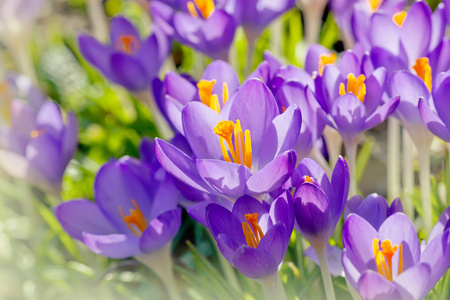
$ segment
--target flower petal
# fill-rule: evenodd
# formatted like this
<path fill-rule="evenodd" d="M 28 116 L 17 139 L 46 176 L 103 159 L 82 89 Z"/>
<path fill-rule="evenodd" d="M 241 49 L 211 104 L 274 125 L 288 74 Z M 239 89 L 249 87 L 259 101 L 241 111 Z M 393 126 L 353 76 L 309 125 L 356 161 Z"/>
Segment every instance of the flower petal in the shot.
<path fill-rule="evenodd" d="M 130 257 L 141 254 L 139 247 L 139 237 L 131 234 L 130 235 L 122 234 L 96 235 L 85 232 L 83 234 L 83 239 L 88 248 L 95 253 L 104 256 L 115 259 L 122 259 Z"/>
<path fill-rule="evenodd" d="M 265 277 L 274 274 L 277 270 L 278 265 L 275 259 L 271 254 L 266 251 L 259 250 L 248 246 L 241 246 L 235 253 L 233 257 L 232 264 L 245 276 L 249 278 L 254 279 Z"/>

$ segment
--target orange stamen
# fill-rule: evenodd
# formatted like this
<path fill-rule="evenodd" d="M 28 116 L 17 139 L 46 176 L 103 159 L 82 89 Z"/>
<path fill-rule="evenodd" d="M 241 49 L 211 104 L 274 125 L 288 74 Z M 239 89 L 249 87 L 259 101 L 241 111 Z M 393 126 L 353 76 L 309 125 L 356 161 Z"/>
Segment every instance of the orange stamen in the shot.
<path fill-rule="evenodd" d="M 335 53 L 331 53 L 327 55 L 325 54 L 320 55 L 319 60 L 319 68 L 318 66 L 319 75 L 322 76 L 324 71 L 325 66 L 330 64 L 334 64 L 337 58 L 337 56 Z"/>
<path fill-rule="evenodd" d="M 378 10 L 378 9 L 381 5 L 383 1 L 384 0 L 368 0 L 368 2 L 369 6 L 373 13 L 374 12 Z"/>
<path fill-rule="evenodd" d="M 245 214 L 245 219 L 247 220 L 242 223 L 243 232 L 248 246 L 255 248 L 259 245 L 259 243 L 264 236 L 264 233 L 263 233 L 261 228 L 258 223 L 258 213 L 255 213 L 251 214 Z"/>
<path fill-rule="evenodd" d="M 401 243 L 400 246 L 396 245 L 392 246 L 391 241 L 385 239 L 380 246 L 380 242 L 376 237 L 373 242 L 373 248 L 375 260 L 377 268 L 380 275 L 393 282 L 393 272 L 392 259 L 396 251 L 399 249 L 399 257 L 398 276 L 403 272 L 403 248 Z"/>
<path fill-rule="evenodd" d="M 148 225 L 148 223 L 145 217 L 134 199 L 133 198 L 132 203 L 135 209 L 130 209 L 130 215 L 126 216 L 124 214 L 122 208 L 122 206 L 119 206 L 119 212 L 122 218 L 125 222 L 131 232 L 137 236 L 141 236 L 143 232 L 144 232 Z M 139 231 L 136 230 L 137 227 Z"/>
<path fill-rule="evenodd" d="M 423 57 L 416 60 L 416 64 L 413 67 L 414 71 L 415 70 L 417 75 L 423 80 L 430 91 L 431 91 L 432 87 L 432 70 L 429 64 L 429 60 L 427 57 Z"/>
<path fill-rule="evenodd" d="M 45 133 L 46 132 L 42 129 L 38 130 L 34 130 L 30 132 L 30 137 L 34 139 Z"/>
<path fill-rule="evenodd" d="M 348 76 L 347 83 L 347 89 L 345 89 L 345 84 L 343 83 L 340 84 L 340 89 L 339 93 L 341 97 L 342 96 L 349 93 L 353 93 L 361 102 L 364 102 L 366 93 L 365 76 L 363 75 L 359 75 L 357 79 L 353 74 L 349 74 Z"/>
<path fill-rule="evenodd" d="M 131 54 L 135 52 L 139 49 L 140 45 L 139 41 L 133 36 L 125 35 L 119 37 L 120 42 L 117 48 L 123 51 L 128 54 Z"/>
<path fill-rule="evenodd" d="M 305 182 L 313 183 L 313 182 L 310 176 L 306 176 L 305 178 Z"/>
<path fill-rule="evenodd" d="M 243 131 L 239 120 L 237 120 L 235 125 L 232 121 L 227 120 L 225 121 L 220 121 L 213 129 L 215 134 L 217 134 L 220 138 L 220 144 L 223 157 L 225 161 L 244 165 L 251 169 L 252 161 L 252 155 L 251 138 L 249 130 Z M 232 160 L 228 154 L 228 150 L 229 150 Z M 234 145 L 232 137 L 234 133 Z M 227 144 L 228 148 L 226 148 L 225 143 Z"/>
<path fill-rule="evenodd" d="M 199 10 L 203 18 L 206 19 L 213 13 L 215 9 L 215 5 L 213 0 L 195 0 L 187 2 L 187 6 L 188 10 L 190 14 L 194 17 L 199 17 L 199 15 L 197 11 L 197 9 Z"/>
<path fill-rule="evenodd" d="M 407 15 L 407 12 L 405 11 L 401 11 L 395 14 L 394 14 L 392 19 L 395 24 L 397 24 L 398 27 L 402 27 Z"/>

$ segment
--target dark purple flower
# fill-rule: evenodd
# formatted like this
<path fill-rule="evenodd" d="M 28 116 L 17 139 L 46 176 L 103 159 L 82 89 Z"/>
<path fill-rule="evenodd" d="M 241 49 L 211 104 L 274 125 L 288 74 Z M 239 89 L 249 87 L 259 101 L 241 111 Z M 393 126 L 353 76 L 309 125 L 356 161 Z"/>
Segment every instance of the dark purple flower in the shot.
<path fill-rule="evenodd" d="M 352 213 L 356 214 L 360 216 L 370 223 L 377 231 L 382 223 L 390 216 L 398 212 L 403 212 L 403 207 L 400 198 L 396 198 L 392 203 L 390 207 L 385 198 L 375 193 L 368 195 L 365 199 L 358 195 L 354 196 L 347 201 L 344 211 L 344 220 Z"/>
<path fill-rule="evenodd" d="M 138 30 L 125 18 L 121 16 L 112 19 L 110 30 L 110 45 L 105 45 L 88 35 L 81 34 L 78 39 L 81 52 L 86 60 L 97 68 L 110 80 L 125 87 L 129 90 L 135 92 L 149 89 L 153 79 L 157 77 L 160 69 L 169 54 L 170 48 L 170 44 L 168 38 L 156 27 L 153 33 L 148 37 L 142 40 Z"/>
<path fill-rule="evenodd" d="M 294 196 L 294 204 L 296 219 L 300 233 L 308 240 L 313 248 L 317 250 L 326 246 L 340 218 L 346 202 L 349 190 L 350 178 L 348 167 L 344 158 L 340 157 L 333 171 L 331 183 L 322 168 L 314 161 L 307 158 L 302 160 L 297 169 L 302 177 L 296 188 Z"/>
<path fill-rule="evenodd" d="M 73 112 L 69 112 L 65 123 L 59 108 L 55 102 L 44 102 L 37 112 L 30 104 L 16 98 L 11 102 L 10 111 L 10 123 L 1 129 L 0 165 L 12 176 L 20 178 L 25 178 L 32 184 L 51 194 L 59 195 L 63 174 L 69 162 L 73 156 L 78 146 L 78 123 Z M 34 100 L 41 100 L 39 93 Z"/>
<path fill-rule="evenodd" d="M 343 230 L 343 242 L 344 248 L 342 260 L 347 279 L 359 293 L 363 299 L 423 299 L 436 284 L 450 266 L 450 230 L 443 231 L 429 243 L 421 254 L 419 242 L 413 225 L 406 215 L 397 213 L 386 219 L 377 232 L 364 218 L 352 213 L 345 222 Z"/>
<path fill-rule="evenodd" d="M 167 142 L 157 139 L 155 143 L 156 154 L 162 166 L 175 177 L 186 184 L 200 191 L 216 195 L 232 201 L 245 194 L 260 198 L 266 194 L 277 189 L 291 176 L 296 164 L 296 155 L 293 148 L 297 140 L 301 124 L 301 115 L 299 109 L 294 105 L 287 108 L 285 112 L 280 115 L 275 99 L 270 91 L 261 81 L 254 79 L 245 83 L 219 114 L 202 103 L 197 101 L 189 102 L 182 111 L 182 121 L 184 134 L 193 153 L 192 157 Z"/>
<path fill-rule="evenodd" d="M 206 211 L 206 217 L 210 231 L 216 241 L 223 256 L 247 278 L 257 279 L 276 275 L 285 255 L 293 228 L 294 221 L 292 195 L 287 191 L 280 195 L 270 206 L 266 202 L 262 203 L 256 199 L 249 196 L 243 196 L 237 199 L 233 206 L 231 211 L 218 204 L 209 204 Z"/>
<path fill-rule="evenodd" d="M 176 5 L 168 4 L 158 1 L 152 1 L 150 5 L 150 11 L 157 25 L 164 31 L 166 35 L 171 36 L 176 40 L 210 56 L 215 59 L 222 59 L 227 60 L 229 47 L 233 41 L 235 32 L 240 20 L 241 6 L 240 1 L 192 0 L 194 1 L 185 1 Z"/>
<path fill-rule="evenodd" d="M 65 231 L 71 236 L 83 242 L 95 253 L 112 258 L 125 258 L 154 252 L 168 244 L 176 235 L 181 224 L 181 208 L 176 208 L 180 196 L 178 191 L 174 186 L 173 179 L 161 168 L 130 157 L 124 157 L 118 160 L 114 160 L 102 166 L 95 179 L 94 187 L 96 203 L 86 199 L 78 199 L 65 202 L 55 207 L 55 214 Z"/>
<path fill-rule="evenodd" d="M 419 111 L 421 119 L 427 128 L 436 136 L 450 143 L 450 108 L 448 104 L 448 101 L 450 93 L 450 73 L 440 73 L 434 82 L 432 89 L 431 97 L 423 96 L 419 101 Z"/>

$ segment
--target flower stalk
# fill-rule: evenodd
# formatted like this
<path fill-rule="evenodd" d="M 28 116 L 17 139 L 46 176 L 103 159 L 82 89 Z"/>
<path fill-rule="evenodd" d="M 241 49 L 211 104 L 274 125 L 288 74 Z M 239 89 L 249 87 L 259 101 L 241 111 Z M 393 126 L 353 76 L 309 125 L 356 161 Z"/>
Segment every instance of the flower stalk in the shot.
<path fill-rule="evenodd" d="M 257 281 L 261 284 L 263 288 L 264 294 L 267 300 L 271 299 L 288 300 L 288 298 L 282 282 L 278 273 L 277 273 L 275 277 L 271 276 L 267 278 L 258 279 Z"/>
<path fill-rule="evenodd" d="M 346 153 L 346 157 L 349 169 L 350 176 L 350 180 L 349 197 L 351 197 L 357 194 L 357 189 L 356 168 L 357 146 L 357 139 L 353 139 L 355 140 L 350 140 L 344 141 L 345 149 Z"/>
<path fill-rule="evenodd" d="M 327 300 L 335 300 L 335 294 L 332 281 L 331 276 L 329 269 L 327 257 L 326 244 L 325 246 L 318 249 L 315 249 L 318 257 L 320 268 L 325 290 Z"/>
<path fill-rule="evenodd" d="M 413 166 L 414 162 L 413 153 L 412 154 L 413 143 L 411 138 L 405 129 L 402 136 L 402 145 L 403 143 L 402 152 L 402 166 L 403 196 L 403 202 L 405 214 L 410 218 L 413 219 L 414 215 L 414 208 L 411 199 L 409 195 L 413 190 L 414 186 L 414 170 Z M 388 199 L 393 199 L 392 197 Z"/>
<path fill-rule="evenodd" d="M 387 139 L 387 195 L 388 195 L 387 199 L 391 200 L 399 196 L 401 192 L 400 177 L 400 126 L 399 121 L 392 117 L 388 118 Z"/>

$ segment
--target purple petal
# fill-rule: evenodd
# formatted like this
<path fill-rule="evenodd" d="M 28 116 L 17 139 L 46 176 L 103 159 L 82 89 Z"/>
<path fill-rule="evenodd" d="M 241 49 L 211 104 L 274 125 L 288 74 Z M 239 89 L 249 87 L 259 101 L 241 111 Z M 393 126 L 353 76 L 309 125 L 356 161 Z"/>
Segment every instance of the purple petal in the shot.
<path fill-rule="evenodd" d="M 275 199 L 270 208 L 269 214 L 271 219 L 275 223 L 281 222 L 286 225 L 287 232 L 289 235 L 293 228 L 295 216 L 294 214 L 294 210 L 292 194 L 286 190 L 276 199 Z"/>
<path fill-rule="evenodd" d="M 275 258 L 277 264 L 280 264 L 283 260 L 289 243 L 290 235 L 287 231 L 285 224 L 279 222 L 270 228 L 263 238 L 261 240 L 257 247 L 257 250 L 267 251 L 269 253 Z"/>
<path fill-rule="evenodd" d="M 364 123 L 366 119 L 366 111 L 365 107 L 357 97 L 353 93 L 349 93 L 340 97 L 334 102 L 331 110 L 331 114 L 338 128 L 338 130 L 344 138 L 346 137 L 353 137 L 357 135 L 362 131 Z"/>
<path fill-rule="evenodd" d="M 344 224 L 342 235 L 343 239 L 343 245 L 347 252 L 350 258 L 355 257 L 361 260 L 362 263 L 367 267 L 371 268 L 376 269 L 375 260 L 374 262 L 373 243 L 374 239 L 377 238 L 377 233 L 375 229 L 365 220 L 361 217 L 355 214 L 350 214 Z"/>
<path fill-rule="evenodd" d="M 450 206 L 443 211 L 439 218 L 437 222 L 434 226 L 428 238 L 429 243 L 431 241 L 437 236 L 443 232 L 446 226 L 450 219 Z"/>
<path fill-rule="evenodd" d="M 346 220 L 348 216 L 352 213 L 355 213 L 358 207 L 363 201 L 363 200 L 362 196 L 358 195 L 356 195 L 348 199 L 348 200 L 345 205 L 343 216 L 344 220 Z"/>
<path fill-rule="evenodd" d="M 331 184 L 324 170 L 320 166 L 319 164 L 312 159 L 306 158 L 302 160 L 297 168 L 299 171 L 299 176 L 302 177 L 307 175 L 315 179 L 319 184 L 324 191 L 329 200 L 334 196 L 332 192 Z"/>
<path fill-rule="evenodd" d="M 367 118 L 364 124 L 364 130 L 368 130 L 378 125 L 386 120 L 388 116 L 390 116 L 396 110 L 400 103 L 400 97 L 395 97 L 393 98 L 392 98 L 387 102 L 383 105 L 376 109 L 374 113 Z"/>
<path fill-rule="evenodd" d="M 331 210 L 333 218 L 334 226 L 341 215 L 348 197 L 349 190 L 350 180 L 349 168 L 345 159 L 340 155 L 333 171 L 331 185 L 333 193 L 333 197 L 331 199 Z"/>
<path fill-rule="evenodd" d="M 443 39 L 433 51 L 428 54 L 429 62 L 430 65 L 432 69 L 432 73 L 434 77 L 435 76 L 441 72 L 444 72 L 450 69 L 450 58 L 447 54 L 450 50 L 450 39 L 449 39 L 445 37 Z"/>
<path fill-rule="evenodd" d="M 435 107 L 438 115 L 448 129 L 450 125 L 450 109 L 448 105 L 448 99 L 450 92 L 450 74 L 444 78 L 440 83 L 440 84 L 433 89 L 433 98 Z"/>
<path fill-rule="evenodd" d="M 216 240 L 219 234 L 225 234 L 233 238 L 233 232 L 231 226 L 231 211 L 220 205 L 213 203 L 209 203 L 206 208 L 206 218 L 209 230 Z"/>
<path fill-rule="evenodd" d="M 180 207 L 177 209 L 171 210 L 164 212 L 155 218 L 151 220 L 147 227 L 142 234 L 139 245 L 142 253 L 147 253 L 155 251 L 161 248 L 173 239 L 178 232 L 181 225 L 181 215 L 182 211 Z"/>
<path fill-rule="evenodd" d="M 420 263 L 410 268 L 404 272 L 399 275 L 394 281 L 397 286 L 399 291 L 401 295 L 401 299 L 423 299 L 434 286 L 434 285 L 428 288 L 429 284 L 430 274 L 430 266 Z"/>
<path fill-rule="evenodd" d="M 396 288 L 395 284 L 391 282 L 374 271 L 370 270 L 360 276 L 358 283 L 358 291 L 363 299 L 380 300 L 393 300 L 402 299 L 399 293 Z"/>
<path fill-rule="evenodd" d="M 246 184 L 245 193 L 251 195 L 256 195 L 264 193 L 269 193 L 275 190 L 281 186 L 291 175 L 294 170 L 297 161 L 296 154 L 294 150 L 290 150 L 283 153 L 278 156 L 266 165 L 261 169 L 252 175 L 248 180 Z"/>
<path fill-rule="evenodd" d="M 115 75 L 111 69 L 111 60 L 110 58 L 113 51 L 111 48 L 101 44 L 94 38 L 90 36 L 81 34 L 78 38 L 78 42 L 80 50 L 84 58 L 93 65 L 101 71 L 107 77 L 113 81 L 115 81 Z"/>
<path fill-rule="evenodd" d="M 405 212 L 403 210 L 403 205 L 400 198 L 396 198 L 391 204 L 391 205 L 389 209 L 389 215 L 392 215 L 399 212 L 401 213 Z"/>
<path fill-rule="evenodd" d="M 120 38 L 123 36 L 130 36 L 134 38 L 139 41 L 140 41 L 140 36 L 137 30 L 131 22 L 124 17 L 123 16 L 119 16 L 112 19 L 110 25 L 110 38 L 111 42 L 115 47 L 119 42 L 120 44 Z"/>
<path fill-rule="evenodd" d="M 201 159 L 197 159 L 197 168 L 200 175 L 204 181 L 208 183 L 211 187 L 219 193 L 224 195 L 224 196 L 236 199 L 237 198 L 244 194 L 245 188 L 245 184 L 252 175 L 251 171 L 246 166 L 221 160 Z"/>
<path fill-rule="evenodd" d="M 54 208 L 54 212 L 56 217 L 65 231 L 71 236 L 76 239 L 83 240 L 83 232 L 88 232 L 93 234 L 104 235 L 113 233 L 117 233 L 115 229 L 104 215 L 98 206 L 98 205 L 91 201 L 83 199 L 74 200 L 61 203 Z"/>
<path fill-rule="evenodd" d="M 385 91 L 386 81 L 387 76 L 386 69 L 383 67 L 375 70 L 372 75 L 367 78 L 366 83 L 366 88 L 367 92 L 364 100 L 364 104 L 366 108 L 367 115 L 371 115 L 378 107 L 380 104 L 382 95 Z"/>
<path fill-rule="evenodd" d="M 67 116 L 67 124 L 64 130 L 64 134 L 61 147 L 62 147 L 62 160 L 64 165 L 68 164 L 68 163 L 72 158 L 77 149 L 78 145 L 78 123 L 75 115 L 73 112 L 69 112 Z"/>
<path fill-rule="evenodd" d="M 395 56 L 399 54 L 400 31 L 398 27 L 392 20 L 390 16 L 378 13 L 375 13 L 371 19 L 370 31 L 369 33 L 371 44 L 373 48 L 380 48 L 385 50 L 386 52 L 391 53 Z M 375 67 L 379 67 L 374 63 Z"/>
<path fill-rule="evenodd" d="M 352 74 L 356 76 L 360 74 L 361 72 L 361 66 L 358 57 L 350 50 L 346 50 L 348 51 L 345 51 L 341 58 L 337 67 L 343 77 L 346 78 L 350 74 Z"/>
<path fill-rule="evenodd" d="M 206 48 L 206 54 L 210 55 L 213 59 L 227 59 L 228 54 L 228 50 L 230 46 L 233 41 L 236 28 L 235 22 L 232 16 L 222 10 L 216 9 L 212 15 L 206 19 L 205 23 L 201 28 L 202 34 L 204 37 Z"/>
<path fill-rule="evenodd" d="M 189 81 L 175 72 L 172 71 L 167 73 L 164 79 L 164 87 L 167 95 L 171 96 L 175 100 L 179 102 L 183 106 L 192 101 L 198 97 L 198 89 Z"/>
<path fill-rule="evenodd" d="M 49 101 L 43 104 L 36 117 L 36 125 L 47 134 L 48 134 L 53 138 L 57 140 L 61 139 L 64 129 L 64 124 L 62 118 L 61 112 L 58 106 L 55 102 Z"/>
<path fill-rule="evenodd" d="M 389 51 L 380 47 L 373 47 L 370 53 L 370 58 L 375 68 L 385 67 L 390 76 L 395 70 L 401 70 L 408 69 L 408 64 L 407 60 L 406 55 L 401 55 L 403 54 L 396 55 Z"/>
<path fill-rule="evenodd" d="M 323 46 L 318 44 L 311 44 L 308 49 L 308 51 L 306 55 L 304 67 L 306 72 L 310 74 L 311 76 L 314 72 L 318 72 L 319 62 L 320 56 L 323 55 L 328 55 L 332 52 L 330 50 Z"/>
<path fill-rule="evenodd" d="M 340 84 L 344 82 L 344 78 L 338 69 L 333 65 L 328 65 L 324 67 L 324 72 L 322 78 L 322 84 L 325 103 L 324 102 L 325 107 L 321 107 L 326 111 L 324 112 L 328 113 L 331 111 L 335 99 L 339 97 L 339 88 Z"/>
<path fill-rule="evenodd" d="M 117 52 L 111 55 L 111 68 L 114 75 L 115 80 L 126 88 L 131 91 L 140 91 L 150 87 L 151 78 L 149 78 L 144 68 L 138 60 L 126 54 Z"/>
<path fill-rule="evenodd" d="M 274 274 L 277 270 L 278 265 L 275 259 L 271 254 L 266 251 L 259 250 L 248 246 L 241 246 L 235 253 L 232 260 L 232 264 L 245 276 L 249 278 L 254 279 L 265 277 Z"/>
<path fill-rule="evenodd" d="M 420 116 L 422 120 L 425 125 L 433 134 L 442 139 L 450 143 L 450 130 L 443 122 L 430 108 L 426 102 L 421 98 L 418 105 Z"/>
<path fill-rule="evenodd" d="M 224 82 L 227 84 L 228 90 L 231 95 L 239 88 L 240 84 L 239 79 L 235 71 L 231 65 L 226 62 L 218 60 L 213 62 L 207 66 L 201 78 L 205 80 L 216 80 L 216 83 L 213 88 L 213 94 L 218 95 L 219 99 L 222 99 Z"/>
<path fill-rule="evenodd" d="M 360 206 L 356 209 L 355 213 L 362 217 L 367 221 L 377 230 L 380 228 L 381 224 L 385 221 L 388 216 L 388 212 L 389 208 L 388 204 L 385 198 L 379 195 L 375 194 L 371 194 L 364 199 Z"/>
<path fill-rule="evenodd" d="M 440 3 L 433 13 L 431 17 L 432 24 L 431 37 L 430 43 L 428 51 L 430 51 L 430 52 L 435 49 L 437 45 L 441 42 L 445 34 L 446 24 L 445 7 L 444 3 Z"/>
<path fill-rule="evenodd" d="M 88 248 L 95 253 L 104 256 L 115 259 L 122 259 L 130 257 L 141 254 L 139 244 L 140 238 L 132 234 L 128 235 L 122 234 L 98 235 L 92 234 L 84 232 L 83 237 L 84 241 Z"/>

